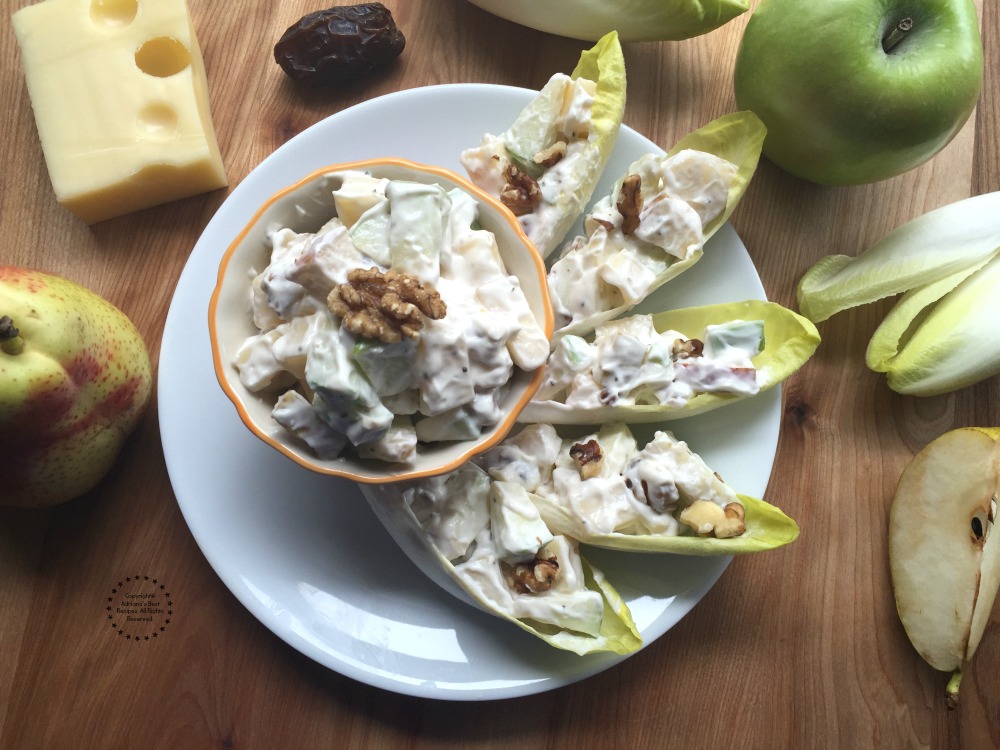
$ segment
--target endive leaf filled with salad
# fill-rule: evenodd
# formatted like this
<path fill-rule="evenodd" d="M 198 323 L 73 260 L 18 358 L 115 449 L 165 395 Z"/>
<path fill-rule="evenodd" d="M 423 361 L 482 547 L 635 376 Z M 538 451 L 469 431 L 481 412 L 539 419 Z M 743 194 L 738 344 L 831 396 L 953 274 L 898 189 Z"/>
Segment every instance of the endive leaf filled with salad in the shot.
<path fill-rule="evenodd" d="M 564 335 L 557 340 L 548 361 L 542 386 L 518 418 L 522 422 L 558 424 L 595 424 L 618 421 L 632 423 L 659 422 L 704 412 L 766 391 L 793 373 L 809 359 L 821 340 L 814 325 L 805 318 L 771 301 L 752 300 L 672 310 L 651 315 L 632 315 L 603 324 L 590 336 Z"/>
<path fill-rule="evenodd" d="M 552 425 L 530 425 L 478 458 L 493 481 L 522 486 L 552 533 L 567 535 L 589 545 L 639 552 L 664 552 L 693 555 L 721 555 L 768 550 L 790 543 L 798 536 L 798 525 L 777 508 L 761 500 L 735 493 L 686 443 L 661 430 L 641 448 L 626 424 L 612 423 L 582 437 L 562 438 Z"/>
<path fill-rule="evenodd" d="M 889 387 L 902 394 L 929 396 L 953 391 L 1000 372 L 1000 326 L 996 325 L 996 290 L 1000 280 L 1000 191 L 959 201 L 925 214 L 901 226 L 857 256 L 832 255 L 818 262 L 801 278 L 798 289 L 799 308 L 805 315 L 817 323 L 847 308 L 903 293 L 871 337 L 865 363 L 873 370 L 886 373 Z"/>
<path fill-rule="evenodd" d="M 616 32 L 610 32 L 582 54 L 572 74 L 556 73 L 502 134 L 485 134 L 479 146 L 463 150 L 459 159 L 473 182 L 496 197 L 517 215 L 522 228 L 544 258 L 551 253 L 581 215 L 595 188 L 615 144 L 624 112 L 626 93 L 626 77 L 623 53 Z"/>
<path fill-rule="evenodd" d="M 566 242 L 548 274 L 549 287 L 556 319 L 556 335 L 584 335 L 599 325 L 628 311 L 659 287 L 695 264 L 703 255 L 705 243 L 734 212 L 757 167 L 766 129 L 752 112 L 737 112 L 718 119 L 681 139 L 666 155 L 647 154 L 637 159 L 602 198 L 589 211 L 584 222 L 585 234 Z"/>
<path fill-rule="evenodd" d="M 521 483 L 494 480 L 476 463 L 468 463 L 447 474 L 400 484 L 362 485 L 362 490 L 379 519 L 413 561 L 435 581 L 464 600 L 514 624 L 558 648 L 581 654 L 597 652 L 632 653 L 643 645 L 627 605 L 601 572 L 581 557 L 576 540 L 549 530 Z"/>

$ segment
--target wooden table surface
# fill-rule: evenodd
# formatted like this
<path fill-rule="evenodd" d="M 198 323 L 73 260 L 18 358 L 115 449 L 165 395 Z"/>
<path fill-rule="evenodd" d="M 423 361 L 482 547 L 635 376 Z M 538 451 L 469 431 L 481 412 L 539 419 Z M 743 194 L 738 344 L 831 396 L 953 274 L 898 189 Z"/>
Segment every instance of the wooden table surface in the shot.
<path fill-rule="evenodd" d="M 887 515 L 898 474 L 918 448 L 952 427 L 1000 424 L 1000 382 L 996 378 L 951 395 L 922 399 L 897 396 L 863 364 L 866 342 L 889 306 L 888 301 L 841 314 L 819 326 L 824 341 L 814 358 L 784 387 L 781 438 L 766 498 L 798 519 L 802 536 L 786 549 L 736 559 L 710 593 L 673 629 L 631 659 L 590 679 L 536 696 L 476 704 L 409 698 L 353 681 L 314 663 L 278 639 L 237 602 L 206 561 L 182 517 L 164 466 L 155 400 L 112 471 L 94 492 L 49 511 L 0 510 L 0 748 L 624 748 L 999 747 L 1000 736 L 1000 608 L 994 613 L 954 711 L 946 711 L 942 691 L 947 677 L 925 665 L 910 645 L 895 612 L 887 564 Z M 406 51 L 391 71 L 338 92 L 304 93 L 287 84 L 271 57 L 271 45 L 290 23 L 317 7 L 300 0 L 189 0 L 208 71 L 216 127 L 231 189 L 285 140 L 332 113 L 391 91 L 447 82 L 482 82 L 539 88 L 554 71 L 570 71 L 585 43 L 547 35 L 496 19 L 463 0 L 387 0 L 407 38 Z M 87 228 L 55 202 L 42 158 L 13 33 L 9 25 L 0 37 L 4 174 L 0 183 L 0 260 L 47 269 L 89 286 L 122 308 L 142 331 L 155 364 L 171 295 L 193 245 L 228 193 L 224 189 Z M 764 160 L 732 222 L 757 265 L 769 298 L 793 307 L 797 278 L 825 253 L 855 254 L 907 220 L 957 199 L 1000 189 L 1000 5 L 978 0 L 987 59 L 986 79 L 979 108 L 959 137 L 929 163 L 898 178 L 857 188 L 820 188 L 792 178 Z M 736 108 L 731 82 L 733 61 L 748 14 L 712 33 L 687 42 L 625 44 L 629 81 L 626 123 L 665 147 L 702 124 Z M 154 571 L 172 584 L 178 615 L 159 643 L 136 650 L 105 626 L 101 604 L 110 584 L 134 571 Z M 2 0 L 7 18 L 27 0 Z"/>

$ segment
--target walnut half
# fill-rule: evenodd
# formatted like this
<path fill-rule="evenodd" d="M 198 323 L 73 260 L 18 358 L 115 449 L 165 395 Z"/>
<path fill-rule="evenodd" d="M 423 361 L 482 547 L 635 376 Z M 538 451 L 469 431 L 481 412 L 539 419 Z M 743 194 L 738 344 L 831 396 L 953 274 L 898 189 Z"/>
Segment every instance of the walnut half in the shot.
<path fill-rule="evenodd" d="M 351 333 L 389 343 L 399 342 L 404 338 L 417 339 L 425 317 L 435 320 L 443 318 L 447 311 L 446 305 L 436 290 L 423 284 L 415 276 L 389 271 L 384 273 L 377 268 L 352 269 L 348 275 L 348 282 L 334 287 L 328 295 L 327 303 L 332 313 L 342 319 L 343 326 Z"/>
<path fill-rule="evenodd" d="M 500 200 L 506 206 L 517 216 L 531 214 L 541 202 L 542 196 L 540 188 L 536 180 L 513 164 L 507 164 L 504 173 L 505 184 L 500 193 Z"/>

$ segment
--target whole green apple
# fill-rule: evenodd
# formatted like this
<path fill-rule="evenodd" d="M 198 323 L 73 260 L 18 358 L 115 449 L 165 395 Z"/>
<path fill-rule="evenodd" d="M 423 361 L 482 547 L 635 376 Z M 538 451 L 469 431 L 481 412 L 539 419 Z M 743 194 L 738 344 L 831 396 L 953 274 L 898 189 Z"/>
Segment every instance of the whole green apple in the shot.
<path fill-rule="evenodd" d="M 738 105 L 757 114 L 768 129 L 762 152 L 778 166 L 803 179 L 826 185 L 864 184 L 898 175 L 930 159 L 958 133 L 975 107 L 983 81 L 983 52 L 974 0 L 762 0 L 747 24 L 736 60 L 734 84 Z"/>
<path fill-rule="evenodd" d="M 0 475 L 0 505 L 34 507 L 49 506 L 75 498 L 93 488 L 113 465 L 127 436 L 135 428 L 150 399 L 152 379 L 149 355 L 141 335 L 125 314 L 91 290 L 56 275 L 32 269 L 0 266 L 0 457 L 4 467 Z"/>

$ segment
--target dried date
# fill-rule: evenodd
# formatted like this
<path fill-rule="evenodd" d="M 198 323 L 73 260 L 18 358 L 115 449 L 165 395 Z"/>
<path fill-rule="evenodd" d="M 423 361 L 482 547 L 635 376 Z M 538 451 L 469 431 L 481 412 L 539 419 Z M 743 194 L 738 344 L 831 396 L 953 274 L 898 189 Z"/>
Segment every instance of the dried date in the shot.
<path fill-rule="evenodd" d="M 285 73 L 294 80 L 317 86 L 349 83 L 363 77 L 388 64 L 402 53 L 405 43 L 404 35 L 396 26 L 390 11 L 382 3 L 367 3 L 354 5 L 339 6 L 308 14 L 286 30 L 274 47 L 275 60 Z"/>

